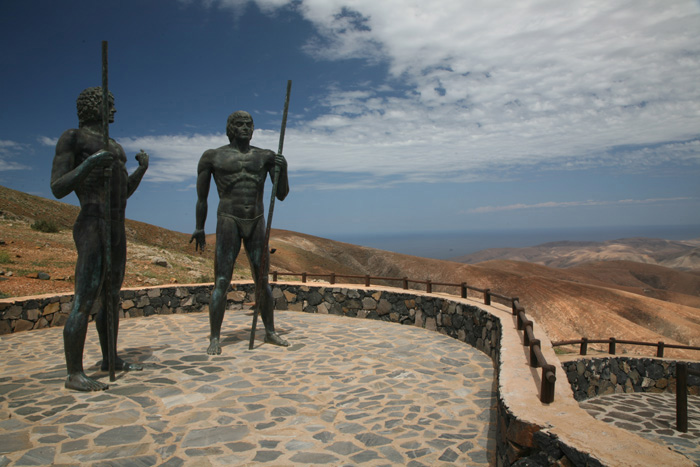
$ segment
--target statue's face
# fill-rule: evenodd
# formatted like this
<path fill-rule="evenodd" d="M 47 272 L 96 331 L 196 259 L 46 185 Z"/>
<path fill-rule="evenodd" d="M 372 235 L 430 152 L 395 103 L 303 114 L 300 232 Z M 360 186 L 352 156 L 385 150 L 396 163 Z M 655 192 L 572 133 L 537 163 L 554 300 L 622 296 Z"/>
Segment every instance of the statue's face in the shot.
<path fill-rule="evenodd" d="M 237 117 L 233 122 L 232 134 L 234 139 L 245 139 L 250 140 L 253 135 L 254 127 L 252 118 L 248 117 Z"/>
<path fill-rule="evenodd" d="M 114 115 L 117 111 L 115 105 L 114 100 L 110 95 L 109 102 L 109 115 L 108 119 L 109 123 L 113 123 L 115 119 L 114 120 Z M 101 110 L 99 113 L 101 114 Z"/>

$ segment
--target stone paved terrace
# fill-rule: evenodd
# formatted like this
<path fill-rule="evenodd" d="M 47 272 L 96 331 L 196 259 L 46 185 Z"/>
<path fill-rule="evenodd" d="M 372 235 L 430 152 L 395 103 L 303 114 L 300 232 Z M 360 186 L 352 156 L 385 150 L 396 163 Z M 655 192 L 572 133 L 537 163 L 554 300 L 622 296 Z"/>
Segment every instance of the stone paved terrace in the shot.
<path fill-rule="evenodd" d="M 205 352 L 208 342 L 208 314 L 162 315 L 121 321 L 119 348 L 123 356 L 144 363 L 145 371 L 120 374 L 107 392 L 79 393 L 63 389 L 65 374 L 61 327 L 0 336 L 0 465 L 91 465 L 95 466 L 158 465 L 412 465 L 488 465 L 494 463 L 496 403 L 494 392 L 494 372 L 490 358 L 466 344 L 422 328 L 378 321 L 280 311 L 276 312 L 277 329 L 293 344 L 288 349 L 256 342 L 256 349 L 248 351 L 251 314 L 243 310 L 228 311 L 224 322 L 222 356 L 209 357 Z M 97 373 L 99 354 L 96 332 L 90 324 L 84 362 L 88 375 Z M 108 381 L 107 374 L 99 373 L 101 380 Z"/>
<path fill-rule="evenodd" d="M 681 453 L 700 466 L 700 396 L 688 396 L 688 433 L 683 433 L 676 431 L 676 398 L 674 393 L 635 393 L 631 394 L 613 394 L 600 396 L 581 402 L 580 405 L 595 418 L 644 437 Z"/>
<path fill-rule="evenodd" d="M 251 315 L 239 309 L 229 311 L 225 321 L 223 356 L 206 356 L 208 321 L 205 311 L 211 284 L 123 290 L 124 313 L 136 318 L 122 321 L 120 348 L 127 357 L 145 363 L 146 371 L 122 375 L 108 392 L 83 394 L 65 390 L 60 316 L 71 297 L 28 297 L 20 304 L 0 300 L 11 326 L 38 327 L 47 320 L 53 327 L 0 336 L 0 465 L 223 465 L 480 465 L 522 462 L 533 464 L 630 466 L 694 465 L 692 453 L 671 443 L 674 438 L 650 441 L 612 423 L 591 417 L 574 398 L 565 371 L 558 372 L 554 403 L 542 404 L 538 396 L 539 370 L 528 366 L 528 354 L 509 308 L 451 296 L 378 287 L 275 284 L 278 328 L 294 343 L 289 349 L 263 345 L 251 352 L 246 349 Z M 252 299 L 252 283 L 233 284 L 229 305 L 238 308 Z M 93 374 L 99 359 L 96 334 L 91 327 L 86 353 L 86 369 Z M 549 362 L 558 360 L 543 330 L 534 322 L 535 335 L 543 340 L 542 352 Z M 465 342 L 487 351 L 498 364 L 497 392 L 491 359 Z M 365 319 L 390 316 L 392 322 Z M 338 312 L 358 318 L 333 316 Z"/>

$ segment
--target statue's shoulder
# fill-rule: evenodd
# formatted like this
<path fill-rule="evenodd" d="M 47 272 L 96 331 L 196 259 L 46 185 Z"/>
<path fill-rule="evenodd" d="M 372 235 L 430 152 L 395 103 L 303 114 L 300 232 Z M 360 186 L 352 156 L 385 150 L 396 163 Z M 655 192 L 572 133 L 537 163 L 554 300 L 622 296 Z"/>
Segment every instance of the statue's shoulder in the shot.
<path fill-rule="evenodd" d="M 271 149 L 266 149 L 251 145 L 250 148 L 256 151 L 260 151 L 266 153 L 270 153 L 274 154 L 274 151 L 270 150 Z"/>
<path fill-rule="evenodd" d="M 69 129 L 64 131 L 60 137 L 59 140 L 68 139 L 74 139 L 78 137 L 80 135 L 81 131 L 82 130 L 78 129 L 72 128 L 74 129 Z"/>
<path fill-rule="evenodd" d="M 223 153 L 226 146 L 223 146 L 218 148 L 207 149 L 200 158 L 198 165 L 198 172 L 205 170 L 212 170 L 216 166 L 218 161 Z"/>
<path fill-rule="evenodd" d="M 210 160 L 214 158 L 219 154 L 221 153 L 224 147 L 219 147 L 221 148 L 214 148 L 205 150 L 200 159 L 200 160 L 204 161 L 206 160 Z"/>
<path fill-rule="evenodd" d="M 251 149 L 261 156 L 267 158 L 274 157 L 276 153 L 274 151 L 267 149 L 261 148 L 254 146 L 251 145 Z"/>
<path fill-rule="evenodd" d="M 57 142 L 57 148 L 59 152 L 63 150 L 68 150 L 75 146 L 81 133 L 81 129 L 68 129 L 62 133 Z"/>

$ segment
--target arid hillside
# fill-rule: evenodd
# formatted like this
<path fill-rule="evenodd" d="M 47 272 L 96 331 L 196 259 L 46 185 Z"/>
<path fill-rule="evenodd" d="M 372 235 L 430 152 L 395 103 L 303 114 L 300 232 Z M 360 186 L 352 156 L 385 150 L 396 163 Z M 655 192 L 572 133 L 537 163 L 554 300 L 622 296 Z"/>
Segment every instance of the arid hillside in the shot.
<path fill-rule="evenodd" d="M 327 273 L 399 277 L 450 283 L 465 283 L 508 296 L 518 296 L 529 313 L 545 328 L 552 341 L 582 337 L 659 341 L 700 346 L 700 272 L 675 269 L 645 262 L 622 260 L 584 262 L 569 268 L 552 267 L 527 261 L 495 260 L 472 264 L 415 257 L 343 243 L 299 233 L 273 229 L 270 247 L 276 250 L 271 259 L 271 270 L 290 272 Z M 76 207 L 0 187 L 0 292 L 5 296 L 20 296 L 59 291 L 73 291 L 72 278 L 75 254 L 70 228 L 78 211 Z M 204 255 L 196 254 L 187 234 L 174 232 L 139 222 L 128 221 L 129 253 L 125 286 L 212 281 L 214 236 L 208 237 L 208 248 Z M 45 233 L 30 228 L 31 223 L 42 219 L 51 221 L 62 227 L 58 233 Z M 639 255 L 658 256 L 650 245 L 655 243 L 668 251 L 668 242 L 636 240 L 643 248 Z M 700 359 L 700 353 L 667 350 L 666 355 Z M 238 278 L 250 278 L 244 256 L 235 273 Z M 649 354 L 649 349 L 621 345 L 620 352 Z M 50 279 L 37 279 L 38 273 L 45 273 Z M 445 291 L 457 293 L 455 288 Z"/>
<path fill-rule="evenodd" d="M 592 262 L 607 261 L 625 261 L 658 265 L 681 270 L 700 271 L 700 238 L 684 241 L 673 241 L 661 239 L 639 238 L 626 238 L 602 242 L 574 242 L 570 241 L 552 242 L 525 248 L 496 248 L 483 250 L 472 254 L 454 258 L 452 260 L 469 264 L 475 264 L 491 260 L 509 260 L 530 262 L 558 268 L 570 267 Z"/>
<path fill-rule="evenodd" d="M 552 341 L 583 337 L 626 339 L 700 346 L 700 274 L 648 264 L 622 261 L 586 263 L 574 268 L 559 269 L 521 261 L 489 261 L 473 265 L 416 257 L 351 245 L 287 231 L 277 231 L 272 246 L 278 248 L 273 264 L 288 270 L 319 272 L 326 268 L 336 271 L 351 269 L 354 273 L 388 277 L 403 277 L 449 283 L 466 283 L 478 288 L 489 288 L 493 291 L 507 296 L 518 297 L 531 315 L 545 328 Z M 700 359 L 698 352 L 684 352 L 667 350 L 666 355 L 683 355 L 689 358 Z M 641 347 L 623 347 L 621 352 L 644 353 Z M 457 288 L 451 288 L 448 292 L 457 293 Z"/>

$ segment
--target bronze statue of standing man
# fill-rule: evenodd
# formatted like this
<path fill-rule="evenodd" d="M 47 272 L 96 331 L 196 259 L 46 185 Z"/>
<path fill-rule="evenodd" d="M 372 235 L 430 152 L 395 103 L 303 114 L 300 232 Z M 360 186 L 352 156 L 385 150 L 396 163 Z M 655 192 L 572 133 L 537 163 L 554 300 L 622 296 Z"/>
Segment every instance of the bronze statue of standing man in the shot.
<path fill-rule="evenodd" d="M 126 258 L 125 213 L 127 198 L 133 194 L 147 169 L 149 157 L 143 151 L 135 156 L 140 166 L 130 175 L 126 172 L 126 154 L 119 144 L 110 138 L 108 147 L 104 148 L 102 118 L 102 87 L 84 89 L 77 99 L 79 129 L 69 129 L 61 135 L 56 147 L 51 179 L 51 188 L 54 195 L 59 199 L 74 191 L 79 199 L 81 210 L 72 229 L 78 255 L 75 274 L 75 291 L 73 307 L 64 328 L 64 345 L 68 376 L 65 384 L 66 388 L 84 391 L 94 391 L 108 389 L 107 385 L 87 376 L 83 368 L 83 353 L 90 312 L 94 306 L 98 307 L 96 324 L 103 356 L 101 368 L 105 372 L 108 368 L 109 343 L 106 309 L 112 310 L 114 320 L 114 344 L 115 348 L 119 318 L 119 293 L 124 277 Z M 126 362 L 117 356 L 114 362 L 116 370 L 142 370 L 140 365 Z M 107 279 L 106 274 L 105 242 L 111 242 L 112 275 Z M 111 287 L 112 307 L 103 306 L 102 293 L 106 287 Z M 109 122 L 113 123 L 115 111 L 113 95 L 109 95 Z M 109 183 L 110 200 L 106 200 L 106 167 L 112 167 Z M 110 202 L 110 222 L 105 218 L 106 202 Z"/>
<path fill-rule="evenodd" d="M 272 295 L 268 282 L 267 271 L 260 271 L 263 255 L 270 255 L 265 245 L 266 226 L 264 220 L 263 192 L 267 175 L 274 177 L 275 165 L 280 168 L 279 178 L 275 195 L 280 201 L 284 200 L 289 191 L 286 159 L 270 150 L 262 149 L 249 145 L 255 128 L 250 113 L 239 111 L 230 115 L 227 122 L 227 135 L 231 144 L 205 151 L 198 164 L 196 218 L 196 227 L 191 240 L 195 240 L 195 248 L 204 248 L 206 242 L 204 228 L 208 207 L 207 201 L 212 175 L 216 184 L 220 200 L 217 212 L 216 247 L 215 256 L 215 282 L 209 309 L 210 325 L 210 344 L 206 352 L 211 355 L 221 354 L 220 333 L 226 306 L 226 297 L 235 264 L 242 242 L 246 250 L 256 287 L 261 293 L 256 294 L 260 301 L 259 306 L 265 329 L 265 342 L 277 345 L 286 346 L 290 344 L 275 332 Z M 269 265 L 269 256 L 263 262 Z"/>

